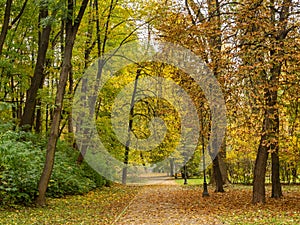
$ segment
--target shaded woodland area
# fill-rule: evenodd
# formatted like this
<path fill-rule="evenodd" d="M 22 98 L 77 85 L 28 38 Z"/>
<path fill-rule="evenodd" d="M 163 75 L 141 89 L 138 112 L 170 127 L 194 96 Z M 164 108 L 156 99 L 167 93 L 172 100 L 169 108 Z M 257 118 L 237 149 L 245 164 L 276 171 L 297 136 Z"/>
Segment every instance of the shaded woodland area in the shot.
<path fill-rule="evenodd" d="M 296 0 L 199 0 L 172 1 L 90 0 L 74 1 L 45 0 L 31 1 L 1 0 L 0 5 L 0 123 L 0 201 L 3 205 L 35 203 L 39 205 L 46 205 L 46 198 L 87 193 L 96 188 L 114 184 L 95 171 L 83 160 L 88 148 L 79 148 L 74 137 L 74 129 L 80 129 L 73 125 L 72 112 L 73 97 L 77 89 L 89 89 L 83 75 L 89 67 L 103 57 L 107 53 L 131 42 L 139 40 L 148 43 L 153 49 L 158 42 L 166 41 L 189 49 L 204 61 L 220 84 L 226 105 L 227 123 L 225 138 L 218 155 L 209 162 L 208 174 L 217 192 L 224 192 L 223 185 L 227 183 L 240 183 L 253 185 L 251 203 L 266 203 L 266 183 L 271 184 L 271 197 L 279 200 L 284 195 L 283 184 L 296 184 L 300 182 L 300 63 L 300 3 Z M 152 151 L 133 150 L 119 142 L 110 122 L 114 98 L 129 83 L 137 83 L 133 96 L 139 91 L 138 79 L 145 77 L 159 77 L 172 80 L 186 91 L 196 107 L 200 126 L 199 142 L 194 154 L 187 164 L 187 172 L 192 176 L 204 177 L 199 165 L 211 133 L 211 114 L 209 105 L 203 91 L 187 73 L 164 63 L 139 62 L 122 69 L 104 85 L 100 93 L 89 102 L 95 106 L 90 112 L 96 122 L 99 135 L 109 153 L 125 164 L 135 163 L 142 165 L 158 164 L 154 170 L 168 172 L 172 175 L 181 170 L 177 166 L 187 157 L 179 153 L 164 164 L 159 163 L 174 152 L 180 138 L 181 121 L 174 107 L 165 99 L 147 98 L 143 101 L 134 102 L 133 98 L 127 129 L 133 132 L 136 138 L 145 138 L 149 136 L 148 124 L 153 117 L 160 117 L 168 127 L 168 132 L 161 144 Z M 101 75 L 101 65 L 97 74 Z M 127 172 L 122 171 L 125 178 Z"/>

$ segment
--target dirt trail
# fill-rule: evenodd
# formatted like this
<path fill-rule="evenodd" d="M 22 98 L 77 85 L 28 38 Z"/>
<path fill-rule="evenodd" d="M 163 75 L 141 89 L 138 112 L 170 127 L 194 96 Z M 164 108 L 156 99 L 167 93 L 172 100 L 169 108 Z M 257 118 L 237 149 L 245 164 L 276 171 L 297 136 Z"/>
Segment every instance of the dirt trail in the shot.
<path fill-rule="evenodd" d="M 183 196 L 188 187 L 179 185 L 171 178 L 160 176 L 162 177 L 152 177 L 133 200 L 128 205 L 117 218 L 113 225 L 143 225 L 141 224 L 149 225 L 161 224 L 170 225 L 178 225 L 185 224 L 183 225 L 195 224 L 199 225 L 204 224 L 221 224 L 216 219 L 206 215 L 205 211 L 199 213 L 199 210 L 194 210 L 196 206 L 190 207 L 188 201 Z M 195 198 L 201 198 L 201 194 L 199 191 L 199 196 L 195 196 Z"/>

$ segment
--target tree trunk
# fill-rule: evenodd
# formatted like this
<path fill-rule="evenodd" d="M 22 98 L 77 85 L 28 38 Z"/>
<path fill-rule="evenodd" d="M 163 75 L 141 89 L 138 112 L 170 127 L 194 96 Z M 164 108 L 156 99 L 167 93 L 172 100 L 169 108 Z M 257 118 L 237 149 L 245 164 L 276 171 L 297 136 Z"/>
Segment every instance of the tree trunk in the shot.
<path fill-rule="evenodd" d="M 220 172 L 221 172 L 223 184 L 228 184 L 229 182 L 227 170 L 227 166 L 225 162 L 226 158 L 226 138 L 225 138 L 224 138 L 221 148 L 219 152 L 219 157 L 218 157 Z M 226 133 L 225 136 L 226 137 Z"/>
<path fill-rule="evenodd" d="M 138 81 L 140 74 L 141 70 L 139 69 L 138 68 L 135 80 L 134 88 L 131 100 L 130 107 L 130 112 L 128 128 L 128 135 L 125 148 L 124 157 L 124 161 L 123 159 L 124 166 L 122 172 L 122 184 L 126 184 L 127 178 L 127 170 L 129 159 L 129 153 L 131 141 L 131 134 L 133 122 L 133 117 L 134 113 L 133 111 L 137 89 Z"/>
<path fill-rule="evenodd" d="M 280 59 L 284 58 L 284 46 L 283 41 L 291 30 L 288 27 L 288 19 L 290 14 L 289 12 L 292 4 L 292 0 L 284 0 L 279 13 L 280 30 L 276 36 L 276 44 L 274 44 L 274 48 L 270 51 L 270 56 L 276 58 Z M 279 150 L 279 146 L 278 142 L 279 138 L 279 113 L 277 107 L 274 114 L 274 130 L 276 141 L 274 148 L 272 152 L 272 195 L 271 197 L 275 198 L 279 198 L 283 195 L 280 180 L 280 173 Z M 272 76 L 272 82 L 274 83 L 276 94 L 276 104 L 277 102 L 277 93 L 279 82 L 279 77 L 281 73 L 282 61 L 274 62 L 270 72 Z M 277 23 L 276 18 L 276 12 L 273 0 L 271 2 L 271 19 L 275 27 Z"/>
<path fill-rule="evenodd" d="M 46 201 L 45 196 L 47 188 L 51 175 L 54 163 L 54 158 L 56 145 L 59 133 L 59 127 L 61 116 L 62 107 L 64 94 L 67 81 L 68 74 L 71 67 L 71 63 L 72 49 L 75 37 L 71 34 L 66 41 L 66 45 L 63 64 L 58 87 L 56 95 L 55 103 L 55 107 L 53 116 L 53 120 L 51 125 L 50 134 L 48 141 L 47 148 L 46 159 L 42 175 L 41 176 L 38 187 L 39 195 L 36 201 L 38 205 L 45 205 Z"/>
<path fill-rule="evenodd" d="M 214 75 L 218 80 L 220 73 L 220 59 L 222 44 L 222 36 L 221 9 L 219 0 L 206 0 L 207 6 L 208 19 L 205 19 L 205 16 L 201 12 L 201 8 L 202 6 L 198 4 L 194 1 L 189 0 L 185 0 L 185 4 L 193 24 L 196 25 L 197 23 L 210 22 L 210 25 L 214 31 L 212 34 L 207 34 L 207 43 L 208 41 L 210 59 L 213 66 L 212 70 Z M 222 155 L 218 154 L 214 160 L 213 158 L 213 179 L 216 184 L 216 191 L 220 192 L 224 191 L 223 187 L 223 183 L 228 181 L 226 166 L 222 159 Z M 224 141 L 224 150 L 226 143 Z"/>
<path fill-rule="evenodd" d="M 224 192 L 223 186 L 223 182 L 222 175 L 220 170 L 219 161 L 219 154 L 214 158 L 213 163 L 213 170 L 215 182 L 216 187 L 215 192 Z"/>
<path fill-rule="evenodd" d="M 260 143 L 258 149 L 255 165 L 254 171 L 253 192 L 252 201 L 254 204 L 259 203 L 264 203 L 266 202 L 265 193 L 265 178 L 266 170 L 268 155 L 268 150 L 265 144 L 266 138 L 266 131 L 265 127 L 267 126 L 267 123 L 265 118 L 263 124 L 263 129 L 261 138 Z"/>
<path fill-rule="evenodd" d="M 271 153 L 272 161 L 272 193 L 271 197 L 274 198 L 279 198 L 283 196 L 282 191 L 280 180 L 280 173 L 279 175 L 280 168 L 278 152 L 278 148 L 277 147 L 276 151 Z"/>
<path fill-rule="evenodd" d="M 12 0 L 7 0 L 6 3 L 4 18 L 4 19 L 1 31 L 0 38 L 0 55 L 2 55 L 3 48 L 4 44 L 7 34 L 7 32 L 9 28 L 10 12 L 11 12 Z"/>
<path fill-rule="evenodd" d="M 295 184 L 297 183 L 298 176 L 297 172 L 297 168 L 296 163 L 291 170 L 292 178 L 292 183 Z"/>
<path fill-rule="evenodd" d="M 208 40 L 209 46 L 211 50 L 211 58 L 213 65 L 212 71 L 217 80 L 220 75 L 220 57 L 222 45 L 222 36 L 221 25 L 222 27 L 221 18 L 220 4 L 219 0 L 207 0 L 208 10 L 208 15 L 213 23 L 211 25 L 215 31 L 212 35 L 208 36 Z M 224 192 L 223 185 L 227 179 L 227 173 L 225 165 L 223 158 L 223 156 L 225 160 L 226 152 L 226 143 L 224 138 L 220 151 L 217 155 L 213 160 L 213 173 L 215 181 L 216 187 L 215 192 Z M 223 174 L 222 172 L 223 169 Z"/>
<path fill-rule="evenodd" d="M 34 123 L 34 117 L 38 90 L 43 86 L 44 78 L 45 78 L 44 73 L 44 67 L 46 59 L 46 55 L 48 47 L 50 34 L 51 30 L 51 25 L 49 24 L 43 28 L 41 33 L 39 36 L 38 55 L 33 77 L 31 83 L 29 90 L 28 89 L 27 94 L 24 111 L 23 115 L 21 119 L 20 126 L 25 130 L 31 130 Z M 39 21 L 48 17 L 48 8 L 47 4 L 43 4 L 40 10 Z"/>
<path fill-rule="evenodd" d="M 92 40 L 93 28 L 93 22 L 94 18 L 92 13 L 93 9 L 92 1 L 90 1 L 89 10 L 88 14 L 89 20 L 88 29 L 86 34 L 86 38 L 84 56 L 84 67 L 86 70 L 89 66 L 90 60 L 89 62 L 89 57 L 92 50 L 94 46 L 95 45 L 91 44 Z M 77 158 L 76 162 L 80 165 L 83 161 L 86 154 L 87 148 L 86 142 L 83 142 L 81 148 L 80 147 L 80 152 Z M 88 89 L 88 83 L 87 78 L 83 77 L 82 82 L 81 89 L 83 93 L 86 93 Z M 82 126 L 82 122 L 78 124 L 76 129 L 80 130 Z M 87 131 L 86 130 L 82 132 L 86 137 L 89 135 Z M 99 20 L 98 9 L 96 8 L 97 21 Z M 81 102 L 85 103 L 85 96 L 82 96 Z M 77 144 L 75 142 L 75 147 L 79 149 Z M 93 116 L 93 112 L 90 111 L 90 115 Z M 97 33 L 99 28 L 100 31 L 100 27 L 97 27 Z M 95 5 L 97 6 L 97 1 L 95 1 Z M 89 109 L 93 111 L 93 107 Z M 98 57 L 99 55 L 99 50 L 98 52 Z M 86 107 L 88 106 L 83 106 Z"/>
<path fill-rule="evenodd" d="M 90 88 L 88 88 L 87 78 L 83 78 L 82 83 L 82 93 L 86 93 L 90 90 L 98 90 L 99 81 L 100 81 L 102 75 L 103 69 L 105 62 L 103 59 L 98 59 L 97 72 L 96 82 L 94 87 Z M 91 134 L 88 129 L 84 129 L 83 132 L 85 141 L 83 141 L 82 145 L 80 150 L 81 150 L 77 158 L 77 164 L 81 164 L 83 162 L 86 152 L 88 148 L 90 137 L 91 139 Z M 89 117 L 91 118 L 94 116 L 95 112 L 95 105 L 97 100 L 98 94 L 99 93 L 95 93 L 91 95 L 89 100 L 88 101 L 84 100 L 84 95 L 82 101 L 84 104 L 83 108 L 84 107 L 88 107 L 89 111 Z M 81 121 L 78 126 L 78 129 L 82 129 L 83 122 Z"/>
<path fill-rule="evenodd" d="M 272 193 L 271 197 L 274 198 L 278 198 L 282 197 L 282 190 L 280 180 L 280 172 L 279 151 L 279 112 L 278 108 L 275 108 L 274 110 L 273 119 L 274 117 L 273 125 L 274 123 L 273 130 L 273 135 L 275 139 L 271 145 L 272 149 L 271 150 L 272 170 Z M 272 77 L 274 77 L 274 81 L 275 85 L 279 83 L 279 76 L 281 72 L 281 63 L 280 65 L 276 65 L 271 69 Z M 277 104 L 277 88 L 275 89 L 276 93 L 273 93 L 276 102 Z M 271 56 L 273 53 L 273 51 L 271 51 Z"/>
<path fill-rule="evenodd" d="M 39 194 L 35 202 L 39 205 L 46 205 L 46 192 L 51 175 L 53 169 L 55 152 L 58 137 L 63 101 L 68 75 L 71 69 L 71 64 L 72 54 L 75 38 L 81 21 L 85 10 L 89 0 L 83 0 L 77 17 L 74 21 L 74 26 L 72 17 L 74 9 L 74 3 L 72 0 L 68 0 L 68 13 L 66 27 L 66 36 L 64 54 L 63 62 L 58 86 L 56 94 L 55 105 L 56 106 L 54 110 L 53 119 L 51 126 L 50 133 L 47 146 L 46 159 L 44 167 L 39 183 L 38 188 Z"/>
<path fill-rule="evenodd" d="M 277 94 L 278 74 L 272 74 L 269 82 L 273 87 L 267 87 L 265 91 L 265 95 L 266 107 L 264 117 L 262 134 L 261 139 L 258 150 L 257 155 L 254 172 L 253 195 L 252 203 L 266 203 L 265 194 L 265 179 L 267 160 L 269 152 L 274 153 L 278 152 L 278 134 L 279 124 L 277 104 Z M 278 162 L 278 167 L 272 167 L 272 171 L 274 168 L 274 174 L 272 174 L 272 181 L 278 179 L 279 179 L 279 159 Z"/>
<path fill-rule="evenodd" d="M 36 107 L 37 106 L 35 123 L 35 127 L 34 129 L 36 133 L 40 133 L 42 129 L 42 114 L 41 105 L 41 101 L 39 98 L 37 101 Z"/>
<path fill-rule="evenodd" d="M 259 147 L 255 168 L 254 175 L 253 197 L 252 202 L 257 203 L 261 202 L 265 204 L 265 178 L 266 164 L 268 152 L 271 152 L 272 162 L 272 197 L 277 198 L 282 197 L 282 192 L 280 180 L 280 173 L 279 158 L 278 154 L 279 150 L 279 115 L 277 103 L 277 95 L 279 83 L 279 78 L 281 73 L 282 61 L 281 61 L 284 55 L 283 45 L 283 41 L 291 30 L 287 28 L 289 14 L 289 10 L 291 6 L 291 0 L 284 0 L 282 5 L 279 10 L 274 8 L 276 7 L 273 0 L 270 3 L 271 15 L 271 21 L 275 29 L 277 23 L 280 22 L 280 28 L 276 36 L 271 50 L 270 51 L 270 55 L 272 62 L 272 66 L 270 70 L 270 79 L 265 78 L 267 82 L 267 85 L 265 93 L 265 99 L 266 105 L 262 136 L 262 140 Z M 277 21 L 276 15 L 279 11 L 279 21 Z"/>
<path fill-rule="evenodd" d="M 174 169 L 174 158 L 172 158 L 169 160 L 170 166 L 170 176 L 173 177 L 175 172 Z"/>

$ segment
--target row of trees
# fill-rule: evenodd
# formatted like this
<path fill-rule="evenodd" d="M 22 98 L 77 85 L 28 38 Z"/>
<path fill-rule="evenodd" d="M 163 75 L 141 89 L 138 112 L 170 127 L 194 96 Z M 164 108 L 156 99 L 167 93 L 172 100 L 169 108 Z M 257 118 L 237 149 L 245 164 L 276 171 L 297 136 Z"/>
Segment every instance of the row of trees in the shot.
<path fill-rule="evenodd" d="M 279 148 L 285 143 L 284 139 L 291 134 L 286 132 L 291 128 L 288 121 L 294 120 L 298 115 L 291 116 L 291 109 L 286 106 L 298 98 L 299 68 L 295 60 L 299 46 L 299 5 L 292 1 L 243 1 L 239 2 L 223 1 L 202 1 L 197 3 L 193 1 L 185 1 L 185 8 L 188 13 L 182 13 L 179 7 L 178 11 L 172 11 L 172 17 L 162 24 L 162 29 L 167 40 L 174 41 L 194 50 L 209 64 L 214 74 L 223 86 L 228 109 L 229 128 L 227 134 L 227 148 L 235 149 L 239 147 L 246 148 L 257 148 L 256 160 L 254 169 L 253 190 L 253 203 L 265 202 L 265 183 L 267 160 L 270 153 L 272 162 L 272 197 L 278 198 L 282 196 L 280 181 Z M 284 152 L 293 152 L 299 157 L 299 145 L 291 148 L 280 148 Z M 248 144 L 244 147 L 237 143 L 241 140 Z M 298 136 L 294 134 L 293 138 L 298 144 Z M 290 96 L 290 91 L 297 95 Z M 295 105 L 294 112 L 300 105 Z M 290 164 L 297 165 L 296 160 Z"/>
<path fill-rule="evenodd" d="M 87 88 L 87 81 L 81 79 L 84 72 L 94 60 L 103 56 L 106 52 L 119 47 L 126 43 L 146 36 L 150 43 L 162 40 L 178 44 L 190 49 L 205 61 L 222 87 L 226 103 L 228 124 L 225 140 L 219 154 L 213 160 L 217 191 L 223 191 L 223 184 L 226 179 L 226 158 L 228 154 L 237 160 L 240 155 L 245 153 L 256 154 L 253 183 L 253 203 L 265 202 L 265 183 L 268 155 L 271 155 L 272 167 L 272 197 L 278 198 L 282 196 L 280 180 L 280 164 L 292 170 L 295 178 L 299 169 L 299 82 L 299 22 L 299 2 L 291 0 L 257 0 L 253 1 L 203 0 L 199 1 L 185 0 L 184 3 L 175 1 L 137 1 L 109 0 L 100 2 L 96 0 L 69 1 L 43 0 L 36 2 L 28 0 L 22 3 L 9 0 L 1 3 L 0 15 L 3 20 L 0 37 L 0 68 L 1 72 L 0 85 L 1 116 L 3 121 L 13 121 L 16 128 L 48 135 L 45 165 L 40 180 L 37 204 L 45 205 L 45 195 L 54 163 L 56 145 L 58 138 L 65 139 L 76 148 L 73 132 L 71 106 L 74 93 L 77 88 Z M 140 138 L 147 134 L 149 117 L 160 116 L 170 127 L 169 134 L 161 145 L 153 153 L 131 154 L 130 149 L 121 147 L 119 142 L 111 147 L 111 154 L 122 155 L 125 164 L 138 160 L 142 163 L 158 161 L 162 158 L 168 156 L 178 141 L 177 132 L 180 126 L 177 113 L 167 102 L 151 99 L 137 103 L 131 116 L 131 130 Z M 185 89 L 197 107 L 198 116 L 206 125 L 202 127 L 200 145 L 196 153 L 201 152 L 201 142 L 208 143 L 210 130 L 210 117 L 209 108 L 204 94 L 193 83 L 193 79 L 178 69 L 159 64 L 139 66 L 140 76 L 158 76 L 171 78 Z M 136 78 L 138 68 L 132 67 L 124 70 L 111 85 L 106 88 L 107 93 L 100 94 L 91 104 L 97 107 L 90 112 L 96 114 L 99 132 L 108 142 L 116 139 L 108 121 L 111 107 L 104 104 L 106 100 L 115 95 L 120 88 Z M 80 164 L 83 160 L 86 149 L 83 150 L 76 161 Z M 148 119 L 133 115 L 137 115 L 146 114 Z M 184 160 L 184 156 L 178 155 L 178 160 Z M 101 77 L 101 66 L 97 74 Z M 82 87 L 77 87 L 81 80 Z"/>

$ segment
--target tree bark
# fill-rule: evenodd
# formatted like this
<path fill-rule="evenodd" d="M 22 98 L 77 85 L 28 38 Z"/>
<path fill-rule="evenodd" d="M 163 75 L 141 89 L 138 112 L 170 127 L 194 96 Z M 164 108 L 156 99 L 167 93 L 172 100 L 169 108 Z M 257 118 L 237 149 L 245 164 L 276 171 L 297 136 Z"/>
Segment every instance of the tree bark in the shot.
<path fill-rule="evenodd" d="M 67 77 L 71 66 L 70 61 L 71 63 L 72 49 L 74 40 L 72 35 L 66 35 L 70 37 L 68 37 L 66 41 L 66 48 L 64 56 L 64 61 L 62 66 L 62 70 L 60 75 L 60 79 L 56 95 L 55 103 L 55 107 L 53 116 L 53 120 L 51 125 L 50 134 L 48 141 L 47 148 L 46 159 L 42 175 L 41 176 L 38 187 L 39 195 L 36 201 L 38 205 L 46 205 L 46 192 L 47 188 L 51 175 L 54 163 L 55 150 L 59 132 L 59 127 L 61 116 L 62 106 L 65 89 L 67 81 Z"/>
<path fill-rule="evenodd" d="M 214 75 L 218 80 L 220 73 L 220 57 L 222 45 L 222 31 L 221 27 L 222 25 L 221 21 L 220 4 L 219 0 L 207 0 L 206 2 L 208 7 L 207 18 L 201 13 L 201 6 L 197 5 L 194 1 L 185 0 L 185 4 L 193 24 L 201 23 L 210 21 L 213 22 L 209 25 L 213 26 L 214 34 L 207 34 L 207 39 L 210 51 L 210 59 L 212 62 L 213 67 L 212 70 Z M 224 192 L 223 183 L 228 182 L 227 171 L 224 161 L 222 157 L 225 154 L 218 154 L 214 160 L 213 158 L 213 181 L 210 182 L 216 182 L 216 191 Z M 224 141 L 223 149 L 226 149 L 225 144 L 227 143 Z"/>
<path fill-rule="evenodd" d="M 37 108 L 36 113 L 35 125 L 34 129 L 36 133 L 40 133 L 42 129 L 42 114 L 41 105 L 41 101 L 42 100 L 38 99 L 36 104 Z"/>
<path fill-rule="evenodd" d="M 224 192 L 223 185 L 223 180 L 222 175 L 220 170 L 219 161 L 219 154 L 214 158 L 213 163 L 213 170 L 214 176 L 216 187 L 215 192 Z"/>
<path fill-rule="evenodd" d="M 86 34 L 86 38 L 84 56 L 84 68 L 87 69 L 90 63 L 89 58 L 91 52 L 95 44 L 91 44 L 92 40 L 93 28 L 93 21 L 94 19 L 92 11 L 93 11 L 93 5 L 91 0 L 90 2 L 88 15 L 89 17 L 89 22 L 88 29 Z M 87 147 L 86 143 L 82 143 L 81 149 L 76 161 L 79 166 L 83 161 L 86 154 L 87 148 Z M 86 93 L 88 89 L 88 83 L 87 78 L 83 77 L 82 79 L 82 83 L 81 88 L 83 93 Z M 97 6 L 98 4 L 97 0 L 95 0 L 96 14 L 96 19 L 98 22 L 99 18 L 99 14 Z M 88 131 L 84 130 L 86 131 L 82 131 L 87 138 L 89 136 Z M 77 125 L 77 129 L 82 129 L 82 122 Z M 93 108 L 90 108 L 90 115 L 93 116 Z M 97 32 L 100 32 L 100 27 L 96 26 Z M 84 97 L 83 95 L 81 101 L 85 103 Z M 78 148 L 78 146 L 75 142 L 75 147 Z M 99 56 L 100 52 L 99 50 L 98 52 L 98 56 Z M 101 72 L 98 69 L 98 73 Z M 99 42 L 98 45 L 100 44 Z M 92 105 L 94 104 L 93 102 Z M 88 106 L 83 106 L 86 107 Z"/>
<path fill-rule="evenodd" d="M 42 30 L 41 34 L 39 36 L 39 40 L 37 60 L 34 72 L 29 90 L 28 89 L 27 94 L 23 115 L 20 122 L 20 126 L 25 130 L 29 130 L 33 127 L 36 104 L 38 91 L 43 85 L 44 79 L 45 77 L 44 72 L 44 68 L 46 60 L 46 55 L 48 47 L 51 29 L 51 25 L 47 24 Z M 40 10 L 39 21 L 40 21 L 48 16 L 48 8 L 47 4 L 43 4 Z"/>
<path fill-rule="evenodd" d="M 4 44 L 7 34 L 7 32 L 9 28 L 10 12 L 11 12 L 12 0 L 7 0 L 6 3 L 4 18 L 4 19 L 1 31 L 0 38 L 0 55 L 2 55 L 3 48 Z"/>
<path fill-rule="evenodd" d="M 230 183 L 229 178 L 228 180 L 227 166 L 225 161 L 226 159 L 226 138 L 225 138 L 224 138 L 221 148 L 219 152 L 219 156 L 218 158 L 220 171 L 222 176 L 223 185 L 226 184 Z M 226 137 L 226 133 L 225 136 Z"/>
<path fill-rule="evenodd" d="M 271 73 L 271 77 L 268 82 L 269 84 L 265 91 L 265 98 L 266 104 L 264 118 L 262 134 L 260 144 L 258 150 L 255 166 L 254 172 L 253 195 L 252 203 L 266 203 L 265 194 L 265 178 L 268 153 L 271 152 L 274 161 L 275 167 L 272 166 L 272 177 L 272 181 L 277 182 L 279 181 L 279 164 L 278 152 L 279 118 L 277 104 L 277 98 L 278 84 L 279 74 L 275 73 Z M 280 185 L 280 181 L 279 185 L 274 183 L 277 189 Z M 282 189 L 280 187 L 277 191 Z"/>
<path fill-rule="evenodd" d="M 280 179 L 280 167 L 278 151 L 278 145 L 275 151 L 271 153 L 272 163 L 272 193 L 271 197 L 274 198 L 279 198 L 283 196 L 282 191 L 282 189 Z"/>
<path fill-rule="evenodd" d="M 280 171 L 279 150 L 279 125 L 280 127 L 279 120 L 279 112 L 278 108 L 274 105 L 275 109 L 274 110 L 273 119 L 273 123 L 274 125 L 272 129 L 273 129 L 273 137 L 275 137 L 271 146 L 273 147 L 271 150 L 272 172 L 272 193 L 271 197 L 274 198 L 279 198 L 283 196 L 282 191 L 280 180 Z M 275 99 L 275 103 L 273 104 L 277 104 L 277 94 L 279 82 L 279 77 L 281 73 L 281 63 L 277 64 L 275 64 L 271 70 L 271 72 L 273 80 L 273 85 L 275 86 L 273 95 Z M 270 54 L 272 57 L 275 53 L 275 50 L 272 50 Z"/>
<path fill-rule="evenodd" d="M 72 17 L 74 10 L 74 3 L 72 0 L 68 0 L 68 13 L 66 25 L 66 36 L 64 54 L 63 62 L 58 86 L 56 94 L 54 114 L 53 115 L 53 120 L 51 125 L 50 134 L 47 146 L 46 159 L 44 167 L 39 183 L 38 188 L 39 194 L 35 202 L 39 205 L 46 205 L 46 192 L 51 175 L 53 169 L 55 152 L 58 137 L 63 101 L 67 79 L 71 69 L 71 65 L 72 53 L 75 40 L 77 32 L 85 10 L 88 4 L 88 0 L 83 0 L 78 14 L 73 23 Z"/>
<path fill-rule="evenodd" d="M 170 176 L 173 177 L 175 172 L 174 169 L 174 158 L 172 158 L 169 160 L 170 166 Z"/>
<path fill-rule="evenodd" d="M 278 182 L 279 176 L 279 172 L 278 143 L 279 121 L 277 104 L 278 78 L 278 74 L 272 74 L 269 82 L 273 87 L 268 86 L 265 91 L 265 97 L 266 105 L 264 117 L 263 127 L 261 139 L 259 146 L 255 165 L 254 174 L 253 192 L 253 196 L 252 203 L 266 203 L 265 194 L 265 179 L 266 169 L 268 154 L 270 152 L 272 153 L 275 161 L 273 161 L 275 164 L 278 163 L 275 167 L 272 167 L 274 174 L 272 174 L 272 181 Z M 277 185 L 276 188 L 278 187 L 278 183 L 273 185 Z M 275 155 L 277 151 L 277 156 Z M 281 188 L 277 190 L 281 190 Z M 279 185 L 280 186 L 280 181 Z"/>
<path fill-rule="evenodd" d="M 273 87 L 268 89 L 265 94 L 266 104 L 265 114 L 264 119 L 263 126 L 262 135 L 257 154 L 255 165 L 254 174 L 253 190 L 253 194 L 252 203 L 266 203 L 265 194 L 265 178 L 267 161 L 268 157 L 268 153 L 271 152 L 272 156 L 272 197 L 274 192 L 274 197 L 282 195 L 281 190 L 281 186 L 279 178 L 279 173 L 278 142 L 279 122 L 277 105 L 277 89 Z M 271 82 L 277 80 L 277 76 L 272 76 Z"/>
<path fill-rule="evenodd" d="M 265 92 L 265 99 L 266 105 L 261 143 L 258 150 L 256 163 L 255 165 L 253 189 L 253 196 L 252 203 L 265 203 L 265 177 L 267 158 L 269 152 L 271 152 L 272 162 L 272 197 L 279 198 L 282 196 L 282 192 L 280 180 L 280 169 L 278 151 L 279 153 L 279 118 L 277 94 L 279 86 L 279 78 L 281 73 L 282 61 L 281 61 L 284 55 L 283 45 L 283 41 L 291 30 L 287 28 L 289 13 L 292 1 L 290 0 L 284 0 L 283 3 L 279 9 L 275 9 L 275 5 L 274 0 L 270 0 L 271 22 L 275 31 L 277 24 L 279 24 L 279 31 L 274 36 L 275 38 L 272 49 L 270 51 L 270 55 L 272 62 L 272 66 L 270 70 L 270 79 L 265 78 L 267 85 Z M 279 14 L 279 22 L 276 16 L 277 11 Z"/>
<path fill-rule="evenodd" d="M 283 196 L 282 191 L 280 180 L 280 172 L 279 149 L 279 115 L 278 108 L 276 108 L 274 114 L 274 127 L 273 129 L 276 139 L 273 150 L 271 154 L 272 162 L 272 193 L 271 197 L 275 198 L 279 198 Z M 280 59 L 284 57 L 283 42 L 290 30 L 287 27 L 288 23 L 289 11 L 291 6 L 292 0 L 284 0 L 279 15 L 279 20 L 281 28 L 276 36 L 276 44 L 275 42 L 274 47 L 270 52 L 270 56 L 276 58 Z M 282 63 L 281 61 L 277 62 L 274 62 L 270 72 L 272 77 L 272 81 L 274 85 L 276 93 L 276 104 L 277 102 L 277 92 L 279 84 L 279 78 L 281 73 Z M 271 0 L 271 8 L 272 12 L 271 17 L 274 27 L 276 26 L 276 14 L 275 16 L 276 11 L 274 5 L 274 0 Z M 274 95 L 275 98 L 275 92 Z"/>
<path fill-rule="evenodd" d="M 254 204 L 259 203 L 264 203 L 266 202 L 265 193 L 265 178 L 266 170 L 268 155 L 268 150 L 265 144 L 266 140 L 266 135 L 267 119 L 265 118 L 263 123 L 263 127 L 262 134 L 260 142 L 258 149 L 255 165 L 254 171 L 253 192 L 252 201 Z"/>
<path fill-rule="evenodd" d="M 129 153 L 131 141 L 131 134 L 133 122 L 134 111 L 133 111 L 137 89 L 138 81 L 140 74 L 141 70 L 139 69 L 138 68 L 135 80 L 134 89 L 132 95 L 130 106 L 130 112 L 128 128 L 128 135 L 125 148 L 124 157 L 124 161 L 123 159 L 124 166 L 122 172 L 122 184 L 126 184 L 127 180 L 127 169 L 129 161 Z"/>

